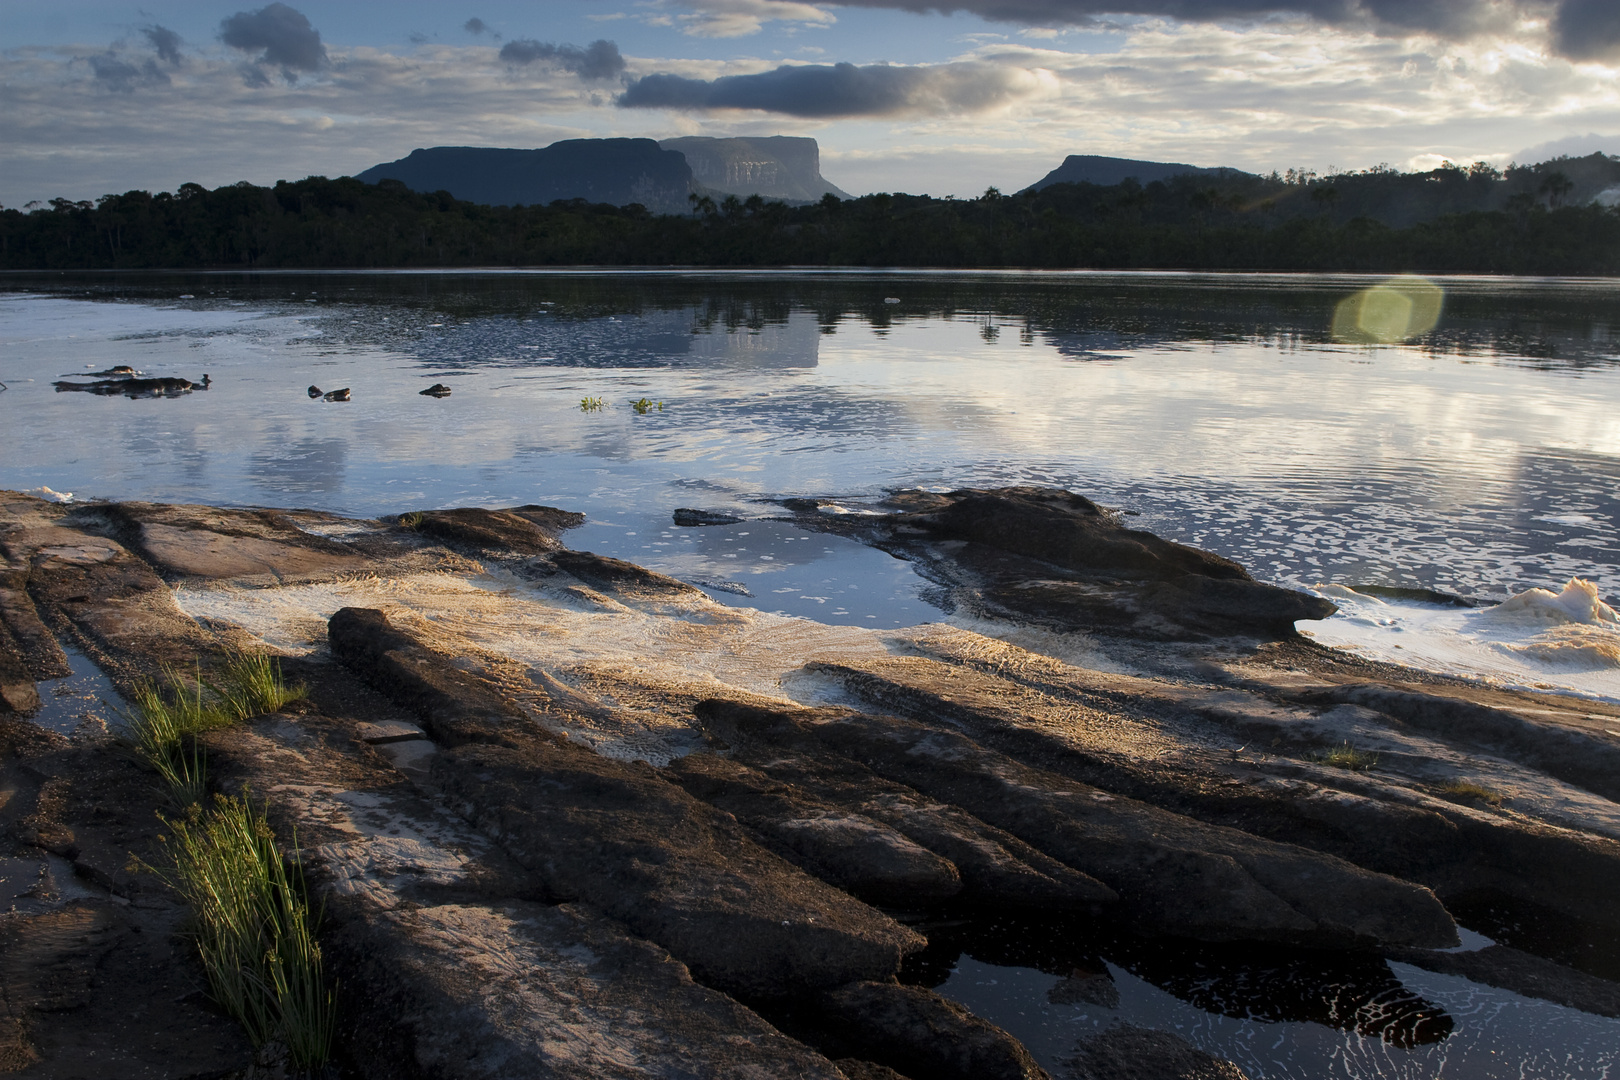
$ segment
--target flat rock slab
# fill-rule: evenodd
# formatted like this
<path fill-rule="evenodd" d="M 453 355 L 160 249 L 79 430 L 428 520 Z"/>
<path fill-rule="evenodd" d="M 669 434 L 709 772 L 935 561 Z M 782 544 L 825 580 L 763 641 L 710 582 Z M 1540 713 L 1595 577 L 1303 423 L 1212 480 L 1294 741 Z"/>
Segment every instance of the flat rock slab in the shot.
<path fill-rule="evenodd" d="M 527 505 L 504 510 L 469 508 L 425 511 L 409 516 L 408 524 L 402 517 L 402 524 L 419 534 L 485 552 L 530 556 L 540 555 L 560 550 L 559 533 L 584 523 L 584 515 L 541 505 Z"/>
<path fill-rule="evenodd" d="M 1069 1080 L 1247 1080 L 1247 1075 L 1235 1063 L 1206 1054 L 1175 1034 L 1125 1024 L 1116 1024 L 1077 1045 L 1075 1056 L 1066 1061 Z"/>
<path fill-rule="evenodd" d="M 741 1080 L 787 1077 L 806 1080 L 844 1080 L 832 1062 L 783 1034 L 731 998 L 693 982 L 685 966 L 654 944 L 628 936 L 622 927 L 582 906 L 509 903 L 492 906 L 449 905 L 392 911 L 342 929 L 331 946 L 363 993 L 355 1002 L 355 1057 L 367 1063 L 366 1075 L 494 1080 L 547 1077 L 562 1080 L 646 1080 L 688 1077 Z"/>
<path fill-rule="evenodd" d="M 842 1034 L 875 1061 L 903 1071 L 907 1075 L 938 1080 L 1051 1080 L 1022 1044 L 1005 1031 L 930 990 L 888 982 L 861 982 L 839 988 L 823 996 L 820 1006 Z"/>
<path fill-rule="evenodd" d="M 141 530 L 141 549 L 151 563 L 170 575 L 214 580 L 265 578 L 279 584 L 325 578 L 357 572 L 371 565 L 369 560 L 361 556 L 276 540 L 224 534 L 157 523 L 145 523 Z"/>

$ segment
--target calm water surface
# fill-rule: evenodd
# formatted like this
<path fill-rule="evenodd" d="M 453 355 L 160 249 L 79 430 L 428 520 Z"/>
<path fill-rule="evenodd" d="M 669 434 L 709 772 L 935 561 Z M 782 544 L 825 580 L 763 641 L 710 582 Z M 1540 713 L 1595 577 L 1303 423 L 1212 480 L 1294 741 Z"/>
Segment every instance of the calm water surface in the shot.
<path fill-rule="evenodd" d="M 717 599 L 841 623 L 893 626 L 939 618 L 908 565 L 857 545 L 767 520 L 774 498 L 812 494 L 853 508 L 891 488 L 1037 483 L 1066 486 L 1135 515 L 1133 524 L 1228 555 L 1275 583 L 1411 585 L 1491 599 L 1580 576 L 1595 580 L 1611 604 L 1620 590 L 1620 282 L 1442 278 L 1446 308 L 1434 332 L 1397 346 L 1336 343 L 1328 332 L 1335 304 L 1377 280 L 1344 276 L 908 273 L 553 273 L 0 276 L 0 486 L 113 498 L 315 507 L 361 516 L 440 506 L 549 503 L 589 514 L 569 544 L 638 561 L 705 585 Z M 1116 942 L 1085 946 L 1088 965 L 1111 976 L 1120 998 L 1111 1006 L 1048 1000 L 1062 964 L 965 941 L 928 981 L 1019 1035 L 1052 1067 L 1083 1032 L 1118 1019 L 1174 1031 L 1240 1063 L 1255 1077 L 1607 1077 L 1617 1068 L 1620 1023 L 1399 965 L 1302 977 L 1302 1003 L 1254 990 L 1275 982 L 1271 959 L 1220 956 L 1204 981 Z M 117 364 L 212 382 L 209 391 L 156 401 L 56 392 L 55 379 Z M 1355 1020 L 1367 1002 L 1417 1002 L 1446 1018 L 1417 1029 Z M 675 507 L 727 510 L 755 520 L 717 528 L 674 528 Z M 350 403 L 311 401 L 308 386 L 352 389 Z M 436 381 L 454 388 L 442 401 L 417 393 Z"/>

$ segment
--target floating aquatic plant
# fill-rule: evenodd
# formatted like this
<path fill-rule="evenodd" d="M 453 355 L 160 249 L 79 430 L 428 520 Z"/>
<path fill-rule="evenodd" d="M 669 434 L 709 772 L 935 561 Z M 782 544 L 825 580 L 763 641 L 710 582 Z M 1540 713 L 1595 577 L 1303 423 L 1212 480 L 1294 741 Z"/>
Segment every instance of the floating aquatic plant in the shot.
<path fill-rule="evenodd" d="M 600 412 L 605 406 L 605 399 L 598 397 L 586 397 L 581 400 L 580 407 L 582 412 Z"/>
<path fill-rule="evenodd" d="M 631 406 L 637 415 L 645 415 L 650 412 L 655 410 L 659 412 L 663 412 L 664 404 L 662 401 L 655 402 L 648 398 L 643 397 L 638 400 L 631 402 Z"/>

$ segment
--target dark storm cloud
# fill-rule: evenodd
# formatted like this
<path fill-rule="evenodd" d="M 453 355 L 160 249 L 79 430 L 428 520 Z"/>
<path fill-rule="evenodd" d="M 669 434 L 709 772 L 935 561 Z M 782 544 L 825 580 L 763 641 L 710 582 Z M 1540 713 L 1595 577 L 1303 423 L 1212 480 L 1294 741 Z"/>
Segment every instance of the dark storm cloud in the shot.
<path fill-rule="evenodd" d="M 295 80 L 297 72 L 314 72 L 322 69 L 327 64 L 327 53 L 319 33 L 302 13 L 279 1 L 253 11 L 239 12 L 221 21 L 220 38 L 226 45 L 244 52 L 260 54 L 253 61 L 254 65 L 279 67 L 287 81 Z M 247 76 L 250 85 L 262 85 L 263 71 L 258 80 Z"/>
<path fill-rule="evenodd" d="M 625 70 L 625 62 L 616 44 L 607 40 L 598 40 L 583 48 L 571 45 L 556 45 L 529 39 L 515 39 L 503 46 L 499 53 L 500 59 L 510 64 L 521 65 L 543 62 L 568 70 L 585 79 L 606 79 L 615 77 Z"/>
<path fill-rule="evenodd" d="M 174 67 L 180 66 L 182 59 L 180 51 L 182 40 L 177 33 L 160 25 L 153 25 L 142 28 L 142 33 L 155 50 L 160 60 Z"/>
<path fill-rule="evenodd" d="M 87 59 L 96 81 L 108 89 L 120 92 L 131 92 L 138 86 L 167 85 L 170 81 L 168 75 L 160 69 L 155 60 L 148 59 L 139 65 L 123 60 L 110 51 L 104 54 L 92 56 Z"/>
<path fill-rule="evenodd" d="M 784 66 L 764 73 L 699 80 L 668 74 L 652 74 L 631 82 L 616 103 L 625 108 L 665 108 L 696 111 L 724 109 L 753 109 L 811 118 L 882 116 L 910 113 L 972 112 L 997 105 L 1016 95 L 1017 72 L 992 65 L 965 63 L 923 67 L 863 66 L 841 63 L 834 65 Z"/>
<path fill-rule="evenodd" d="M 1507 27 L 1513 12 L 1552 15 L 1553 44 L 1565 57 L 1584 58 L 1613 55 L 1620 44 L 1620 0 L 941 0 L 837 0 L 843 6 L 898 9 L 919 12 L 969 12 L 989 20 L 1047 27 L 1092 25 L 1103 15 L 1162 16 L 1190 22 L 1206 22 L 1286 14 L 1303 15 L 1331 25 L 1363 26 L 1382 33 L 1427 32 L 1457 39 L 1494 26 Z"/>
<path fill-rule="evenodd" d="M 1620 59 L 1620 0 L 1565 0 L 1551 26 L 1555 44 L 1563 54 L 1574 59 Z"/>

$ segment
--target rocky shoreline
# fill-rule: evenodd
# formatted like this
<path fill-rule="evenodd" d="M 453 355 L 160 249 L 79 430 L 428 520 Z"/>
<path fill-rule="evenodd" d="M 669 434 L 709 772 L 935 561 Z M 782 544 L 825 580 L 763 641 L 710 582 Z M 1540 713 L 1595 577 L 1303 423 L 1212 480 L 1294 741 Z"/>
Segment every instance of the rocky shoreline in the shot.
<path fill-rule="evenodd" d="M 1351 967 L 1394 959 L 1607 1016 L 1620 1016 L 1620 707 L 1578 699 L 1508 692 L 1357 660 L 1300 638 L 1293 622 L 1332 614 L 1330 602 L 1256 582 L 1238 564 L 1134 530 L 1077 494 L 1020 488 L 949 493 L 899 492 L 876 514 L 832 514 L 812 499 L 783 504 L 801 527 L 840 533 L 917 561 L 954 621 L 889 632 L 827 626 L 717 604 L 689 583 L 564 544 L 579 515 L 544 506 L 414 512 L 365 522 L 314 512 L 125 503 L 61 504 L 0 492 L 0 862 L 8 895 L 0 898 L 0 1073 L 92 1077 L 273 1075 L 204 996 L 171 893 L 129 856 L 158 865 L 161 795 L 139 762 L 106 730 L 57 735 L 29 722 L 43 682 L 68 674 L 67 648 L 87 655 L 122 690 L 171 670 L 210 670 L 231 650 L 272 651 L 310 694 L 291 708 L 202 736 L 214 788 L 264 802 L 279 836 L 296 839 L 341 1001 L 337 1075 L 364 1077 L 1240 1077 L 1242 1071 L 1167 1034 L 1117 1026 L 1060 1062 L 1039 1063 L 1013 1036 L 930 990 L 916 974 L 943 927 L 1003 912 L 1198 950 L 1277 950 Z M 1459 954 L 1455 924 L 1530 928 L 1513 940 Z M 1073 970 L 1066 992 L 1108 996 L 1107 976 Z"/>

